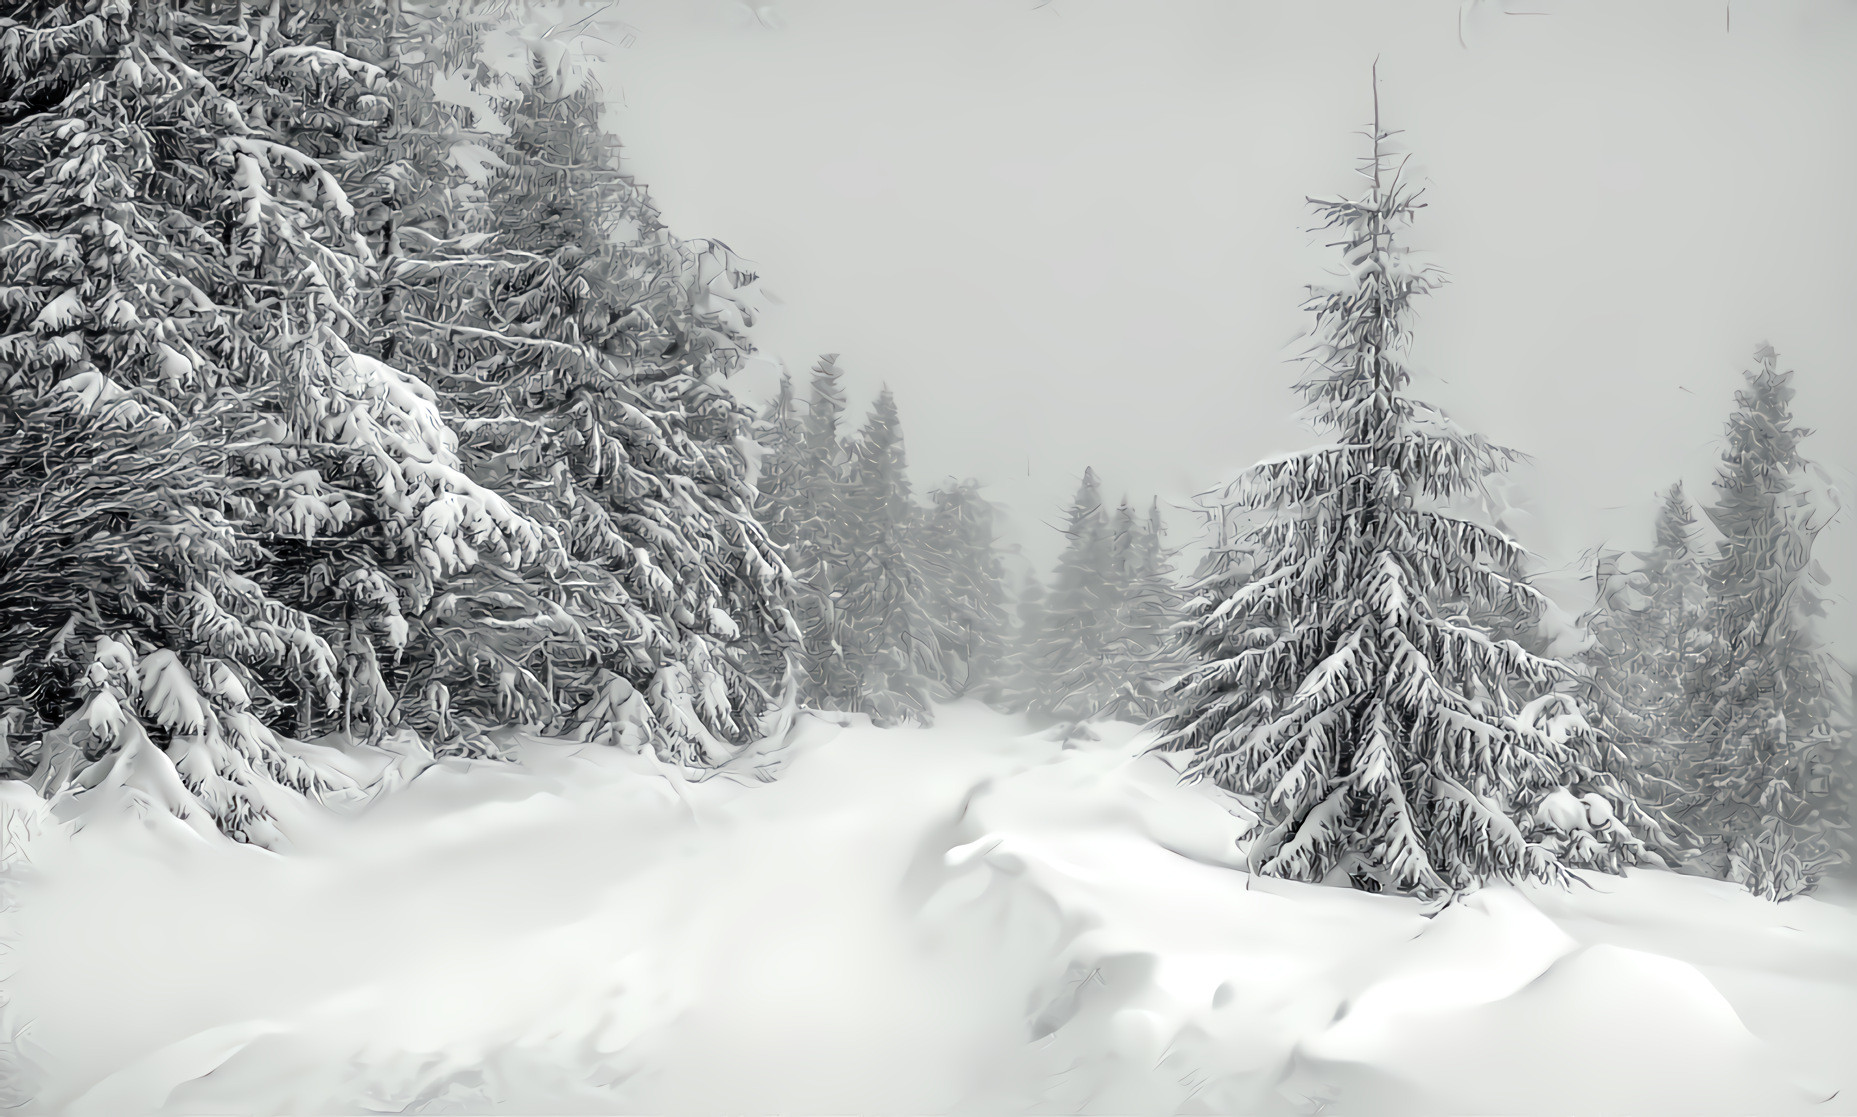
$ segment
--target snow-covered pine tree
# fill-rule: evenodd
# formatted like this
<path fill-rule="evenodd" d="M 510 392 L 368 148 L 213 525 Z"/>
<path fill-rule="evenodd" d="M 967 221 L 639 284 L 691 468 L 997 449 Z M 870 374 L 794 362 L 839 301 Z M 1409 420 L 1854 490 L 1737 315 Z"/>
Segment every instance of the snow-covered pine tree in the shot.
<path fill-rule="evenodd" d="M 484 558 L 503 565 L 549 558 L 558 568 L 562 549 L 519 508 L 518 494 L 473 475 L 460 455 L 451 400 L 429 391 L 431 347 L 409 344 L 399 314 L 406 304 L 403 265 L 457 225 L 474 200 L 454 165 L 459 111 L 434 96 L 434 78 L 457 67 L 456 56 L 471 49 L 479 23 L 461 3 L 410 9 L 395 0 L 295 0 L 268 13 L 240 16 L 242 28 L 282 27 L 291 38 L 285 49 L 256 48 L 264 65 L 242 66 L 254 44 L 233 41 L 227 60 L 251 103 L 250 113 L 315 161 L 346 198 L 356 249 L 374 265 L 358 271 L 349 313 L 342 321 L 343 351 L 321 356 L 300 348 L 285 357 L 283 414 L 296 438 L 280 452 L 267 449 L 250 463 L 260 477 L 322 480 L 325 494 L 294 487 L 284 516 L 267 525 L 280 591 L 331 622 L 346 692 L 333 727 L 379 733 L 421 705 L 405 699 L 415 662 L 433 651 L 420 615 L 444 580 L 474 581 Z M 433 457 L 424 477 L 398 478 L 389 459 L 400 453 Z M 308 701 L 300 702 L 295 732 L 306 735 L 326 727 Z M 366 423 L 348 420 L 354 398 L 374 400 Z"/>
<path fill-rule="evenodd" d="M 412 672 L 411 691 L 482 721 L 548 721 L 597 740 L 652 741 L 683 762 L 716 758 L 751 732 L 768 699 L 745 664 L 760 634 L 787 629 L 788 574 L 756 518 L 744 444 L 748 416 L 723 384 L 747 347 L 744 316 L 730 292 L 752 281 L 720 244 L 680 242 L 664 228 L 642 188 L 618 170 L 616 144 L 600 125 L 597 86 L 570 88 L 566 76 L 537 53 L 525 84 L 478 89 L 506 121 L 507 136 L 483 126 L 454 148 L 454 161 L 482 182 L 481 228 L 452 228 L 448 240 L 426 236 L 396 262 L 402 330 L 423 340 L 437 379 L 467 417 L 464 450 L 472 475 L 499 487 L 564 543 L 565 565 L 528 571 L 490 568 L 432 601 L 416 620 L 431 654 Z"/>
<path fill-rule="evenodd" d="M 1114 682 L 1115 694 L 1099 713 L 1101 717 L 1146 720 L 1152 713 L 1151 675 L 1149 661 L 1153 644 L 1130 629 L 1143 547 L 1141 521 L 1125 493 L 1109 522 L 1110 554 L 1106 580 L 1112 591 L 1116 612 L 1104 622 L 1104 674 Z"/>
<path fill-rule="evenodd" d="M 1340 876 L 1362 886 L 1424 895 L 1455 894 L 1491 877 L 1561 879 L 1571 865 L 1616 870 L 1652 855 L 1638 835 L 1656 831 L 1613 770 L 1624 765 L 1563 688 L 1568 668 L 1482 632 L 1448 602 L 1467 601 L 1523 619 L 1536 617 L 1544 601 L 1524 577 L 1525 551 L 1513 540 L 1452 510 L 1513 456 L 1406 395 L 1412 303 L 1441 281 L 1435 270 L 1411 258 L 1395 239 L 1420 203 L 1390 160 L 1376 100 L 1363 196 L 1314 202 L 1322 229 L 1338 231 L 1348 280 L 1309 299 L 1315 322 L 1307 375 L 1299 385 L 1315 422 L 1335 432 L 1333 442 L 1260 462 L 1224 488 L 1220 520 L 1241 532 L 1211 559 L 1185 629 L 1197 664 L 1173 682 L 1157 748 L 1188 754 L 1187 772 L 1260 799 L 1264 827 L 1251 846 L 1252 863 L 1263 874 L 1315 881 Z"/>
<path fill-rule="evenodd" d="M 834 582 L 836 610 L 843 615 L 851 641 L 846 655 L 862 685 L 855 709 L 870 713 L 875 724 L 927 723 L 932 717 L 931 701 L 937 680 L 944 626 L 931 617 L 929 587 L 918 551 L 921 511 L 914 501 L 908 476 L 902 431 L 893 392 L 886 386 L 880 391 L 865 422 L 848 447 L 844 484 L 846 548 L 843 565 Z"/>
<path fill-rule="evenodd" d="M 1027 708 L 1035 714 L 1064 721 L 1080 721 L 1117 713 L 1123 685 L 1111 656 L 1120 615 L 1121 589 L 1115 580 L 1112 526 L 1102 504 L 1101 487 L 1093 468 L 1086 470 L 1065 522 L 1066 545 L 1055 567 L 1040 625 L 1028 642 L 1028 658 L 1040 685 L 1027 694 Z"/>
<path fill-rule="evenodd" d="M 394 188 L 383 197 L 382 239 L 390 248 L 380 300 L 382 350 L 419 355 L 453 404 L 468 417 L 462 449 L 471 476 L 494 481 L 564 544 L 555 570 L 485 569 L 431 600 L 410 620 L 420 636 L 407 683 L 409 714 L 426 730 L 448 738 L 463 724 L 512 721 L 561 725 L 569 712 L 583 707 L 609 717 L 643 714 L 627 675 L 655 668 L 657 651 L 640 638 L 632 672 L 611 672 L 615 659 L 628 658 L 616 609 L 602 609 L 616 594 L 615 579 L 572 548 L 572 516 L 586 486 L 570 476 L 547 383 L 595 365 L 591 350 L 578 344 L 582 316 L 604 321 L 596 265 L 581 266 L 615 190 L 616 170 L 603 174 L 600 133 L 577 127 L 572 104 L 544 120 L 519 112 L 526 102 L 546 103 L 549 74 L 538 74 L 544 90 L 492 84 L 475 50 L 482 29 L 468 20 L 430 34 L 432 61 L 417 67 L 408 100 L 452 142 L 477 148 L 478 157 L 434 176 L 381 176 Z M 565 134 L 559 165 L 538 177 L 512 173 L 511 161 L 533 153 L 550 123 Z M 428 91 L 440 80 L 475 92 L 481 107 L 468 115 L 438 102 Z M 538 212 L 529 191 L 540 177 L 555 196 Z M 628 740 L 649 736 L 643 725 L 632 725 Z M 622 692 L 604 703 L 606 684 Z"/>
<path fill-rule="evenodd" d="M 1585 694 L 1590 722 L 1610 736 L 1635 762 L 1645 758 L 1656 736 L 1652 676 L 1658 666 L 1655 660 L 1656 641 L 1646 639 L 1648 626 L 1642 612 L 1648 604 L 1644 580 L 1623 569 L 1623 553 L 1604 549 L 1592 556 L 1596 603 L 1579 619 L 1593 640 L 1581 654 L 1590 671 Z"/>
<path fill-rule="evenodd" d="M 849 563 L 850 542 L 846 508 L 844 449 L 838 436 L 845 403 L 837 354 L 825 354 L 813 367 L 806 410 L 801 426 L 799 460 L 790 516 L 795 538 L 787 559 L 798 587 L 794 610 L 799 633 L 799 701 L 817 708 L 844 711 L 857 709 L 863 681 L 853 662 L 856 646 L 847 612 L 839 608 L 838 576 Z"/>
<path fill-rule="evenodd" d="M 459 300 L 479 275 L 499 265 L 492 240 L 498 222 L 486 192 L 495 171 L 506 164 L 495 149 L 508 133 L 491 106 L 512 100 L 516 91 L 507 76 L 491 74 L 482 57 L 486 37 L 499 22 L 495 6 L 470 0 L 444 0 L 410 7 L 399 0 L 368 0 L 338 5 L 328 35 L 343 50 L 377 63 L 393 81 L 388 113 L 380 119 L 371 144 L 350 156 L 338 171 L 354 199 L 360 224 L 379 260 L 378 278 L 366 306 L 373 355 L 416 368 L 450 364 L 449 337 L 406 320 L 405 313 L 430 319 L 435 307 Z"/>
<path fill-rule="evenodd" d="M 994 507 L 982 494 L 979 481 L 949 479 L 931 493 L 932 506 L 924 529 L 922 546 L 932 594 L 930 613 L 940 624 L 941 664 L 939 675 L 951 696 L 972 697 L 996 704 L 1003 701 L 1010 620 L 1007 606 L 1004 567 L 998 543 Z"/>
<path fill-rule="evenodd" d="M 1701 656 L 1695 688 L 1696 792 L 1683 818 L 1709 837 L 1729 876 L 1763 897 L 1782 899 L 1811 890 L 1826 870 L 1843 858 L 1839 833 L 1848 825 L 1838 752 L 1848 744 L 1836 725 L 1841 696 L 1832 666 L 1814 631 L 1814 618 L 1823 615 L 1822 572 L 1812 560 L 1812 546 L 1830 511 L 1812 506 L 1800 482 L 1806 466 L 1798 445 L 1810 432 L 1794 424 L 1792 372 L 1778 370 L 1775 350 L 1763 343 L 1727 425 L 1727 444 L 1715 484 L 1716 500 L 1704 510 L 1722 537 L 1702 564 L 1707 594 L 1708 647 Z"/>
<path fill-rule="evenodd" d="M 1651 707 L 1655 720 L 1660 753 L 1669 755 L 1687 723 L 1687 713 L 1693 677 L 1708 639 L 1706 629 L 1706 594 L 1694 541 L 1696 517 L 1680 480 L 1666 490 L 1656 515 L 1653 547 L 1636 554 L 1648 601 L 1641 613 L 1651 639 L 1655 642 L 1658 667 L 1651 679 L 1654 691 Z"/>
<path fill-rule="evenodd" d="M 796 397 L 791 376 L 783 370 L 775 397 L 756 420 L 753 434 L 759 453 L 755 479 L 756 497 L 754 510 L 771 543 L 790 561 L 798 538 L 798 504 L 804 480 L 804 413 Z M 798 652 L 795 629 L 766 631 L 754 635 L 747 659 L 755 675 L 769 691 L 778 690 L 789 672 L 796 669 L 789 660 Z"/>
<path fill-rule="evenodd" d="M 1691 727 L 1687 704 L 1696 664 L 1707 638 L 1702 626 L 1704 601 L 1700 572 L 1693 550 L 1694 515 L 1679 481 L 1664 492 L 1656 514 L 1653 547 L 1633 553 L 1635 570 L 1619 570 L 1620 555 L 1600 555 L 1594 577 L 1600 588 L 1596 608 L 1584 619 L 1595 640 L 1584 656 L 1590 668 L 1595 721 L 1619 742 L 1645 781 L 1646 802 L 1662 808 L 1672 807 L 1682 800 L 1688 777 L 1683 761 L 1685 732 Z"/>
<path fill-rule="evenodd" d="M 791 375 L 783 371 L 775 397 L 759 417 L 755 429 L 755 439 L 761 451 L 756 479 L 756 513 L 772 541 L 784 550 L 791 548 L 796 541 L 795 504 L 802 482 L 804 463 L 804 415 L 795 394 Z"/>
<path fill-rule="evenodd" d="M 13 665 L 10 691 L 43 724 L 60 724 L 40 742 L 39 772 L 50 781 L 73 746 L 104 761 L 137 738 L 154 742 L 109 778 L 142 780 L 153 804 L 167 803 L 173 777 L 226 833 L 268 841 L 261 799 L 269 785 L 316 791 L 335 777 L 310 771 L 269 729 L 289 700 L 338 707 L 356 692 L 353 658 L 340 657 L 350 600 L 378 595 L 379 582 L 347 585 L 339 611 L 297 593 L 317 568 L 290 561 L 288 541 L 347 531 L 361 541 L 415 552 L 524 553 L 539 544 L 531 526 L 487 498 L 470 502 L 483 515 L 460 518 L 457 499 L 471 488 L 444 451 L 452 434 L 426 385 L 351 348 L 360 288 L 373 258 L 332 164 L 304 149 L 346 151 L 384 85 L 379 69 L 309 38 L 324 5 L 280 2 L 266 12 L 101 0 L 87 5 L 15 3 L 0 39 L 0 136 L 7 221 L 0 246 L 8 453 L 38 465 L 7 473 L 8 602 L 38 602 L 36 616 L 6 617 L 3 660 Z M 93 678 L 100 669 L 123 680 L 120 697 Z"/>
<path fill-rule="evenodd" d="M 1126 548 L 1125 557 L 1118 558 L 1118 568 L 1124 580 L 1117 629 L 1123 655 L 1119 668 L 1127 697 L 1122 715 L 1144 720 L 1160 715 L 1164 709 L 1160 696 L 1164 686 L 1184 668 L 1173 633 L 1182 603 L 1164 541 L 1165 526 L 1155 498 L 1144 521 L 1136 521 L 1131 512 L 1127 529 L 1118 528 L 1117 549 Z"/>
<path fill-rule="evenodd" d="M 321 190 L 338 199 L 344 245 L 358 262 L 345 273 L 345 306 L 306 314 L 302 328 L 287 319 L 279 336 L 274 414 L 260 420 L 258 442 L 244 460 L 247 474 L 283 491 L 261 526 L 273 557 L 268 572 L 278 591 L 319 616 L 333 630 L 343 693 L 337 728 L 378 734 L 402 718 L 409 642 L 423 655 L 432 647 L 416 620 L 448 581 L 474 578 L 486 563 L 519 567 L 560 551 L 554 540 L 509 499 L 516 494 L 471 476 L 461 455 L 453 408 L 426 382 L 418 365 L 395 366 L 379 359 L 371 334 L 378 259 L 362 228 L 354 201 L 379 197 L 382 179 L 397 185 L 412 177 L 414 162 L 428 173 L 444 173 L 430 149 L 422 161 L 408 157 L 409 138 L 426 132 L 397 127 L 402 110 L 419 103 L 418 69 L 398 64 L 397 6 L 378 0 L 355 4 L 299 0 L 241 24 L 211 60 L 270 131 L 288 139 Z M 307 735 L 316 728 L 311 701 L 300 701 L 296 732 Z M 400 243 L 390 229 L 379 245 L 395 263 Z M 379 32 L 375 38 L 351 33 L 356 26 Z M 279 429 L 289 438 L 280 446 L 268 435 Z M 282 32 L 288 39 L 268 44 L 263 36 Z M 349 50 L 371 51 L 378 62 L 358 56 Z"/>

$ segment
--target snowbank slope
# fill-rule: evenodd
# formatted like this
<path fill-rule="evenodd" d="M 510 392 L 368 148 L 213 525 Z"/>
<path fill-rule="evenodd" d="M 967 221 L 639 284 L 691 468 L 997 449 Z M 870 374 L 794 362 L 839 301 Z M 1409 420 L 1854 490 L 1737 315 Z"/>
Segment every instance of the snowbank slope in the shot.
<path fill-rule="evenodd" d="M 1723 884 L 1645 872 L 1568 893 L 1494 888 L 1431 919 L 1412 901 L 1247 877 L 1235 846 L 1245 812 L 1209 788 L 1183 787 L 1127 726 L 1070 749 L 975 707 L 954 706 L 933 730 L 879 730 L 801 719 L 771 784 L 721 777 L 694 784 L 629 752 L 544 741 L 520 746 L 520 767 L 446 760 L 356 815 L 293 818 L 289 857 L 96 821 L 76 836 L 35 842 L 32 865 L 13 871 L 11 1014 L 32 1023 L 41 1092 L 32 1110 L 78 1113 L 425 1112 L 1530 1112 L 1857 1113 L 1857 916 L 1816 900 L 1767 905 Z"/>

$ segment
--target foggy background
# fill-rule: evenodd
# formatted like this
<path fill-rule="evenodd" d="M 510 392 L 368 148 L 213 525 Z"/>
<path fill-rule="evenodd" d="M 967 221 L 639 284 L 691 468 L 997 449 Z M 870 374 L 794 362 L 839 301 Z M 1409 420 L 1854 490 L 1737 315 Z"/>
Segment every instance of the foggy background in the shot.
<path fill-rule="evenodd" d="M 1452 282 L 1420 307 L 1413 393 L 1536 460 L 1515 474 L 1531 514 L 1516 526 L 1546 567 L 1547 587 L 1576 613 L 1591 600 L 1577 557 L 1590 546 L 1648 547 L 1657 492 L 1680 477 L 1697 505 L 1707 503 L 1723 425 L 1757 342 L 1770 340 L 1797 377 L 1796 416 L 1818 432 L 1803 444 L 1847 501 L 1857 469 L 1857 396 L 1849 340 L 1857 243 L 1857 5 L 1845 0 L 1786 3 L 1353 2 L 1247 4 L 1176 0 L 775 0 L 620 0 L 594 59 L 628 163 L 682 236 L 719 238 L 752 262 L 773 298 L 755 332 L 763 354 L 741 379 L 745 396 L 766 399 L 784 362 L 800 385 L 820 352 L 842 353 L 854 423 L 884 381 L 896 390 L 917 488 L 950 474 L 979 476 L 1012 516 L 1008 537 L 1043 571 L 1058 553 L 1063 510 L 1087 464 L 1104 476 L 1106 495 L 1186 503 L 1256 459 L 1316 440 L 1293 416 L 1301 297 L 1337 263 L 1310 225 L 1305 195 L 1356 191 L 1376 55 L 1385 123 L 1399 129 L 1430 202 L 1408 240 L 1449 271 Z M 1847 665 L 1857 659 L 1857 535 L 1848 510 L 1821 536 L 1817 556 L 1833 577 L 1829 637 Z M 1171 543 L 1192 543 L 1198 519 L 1174 512 Z"/>

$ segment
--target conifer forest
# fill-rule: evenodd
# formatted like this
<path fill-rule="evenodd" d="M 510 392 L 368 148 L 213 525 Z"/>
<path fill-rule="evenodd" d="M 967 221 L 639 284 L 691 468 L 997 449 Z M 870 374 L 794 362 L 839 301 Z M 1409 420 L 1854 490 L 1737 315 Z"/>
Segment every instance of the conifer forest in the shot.
<path fill-rule="evenodd" d="M 1855 13 L 1814 0 L 1632 12 L 1483 0 L 1262 7 L 1015 0 L 920 5 L 544 0 L 0 0 L 0 1105 L 26 1113 L 1857 1113 L 1857 724 L 1853 724 L 1852 371 L 1828 306 L 1848 306 L 1857 224 L 1829 199 L 1856 167 Z M 1734 68 L 1767 99 L 1727 114 L 1707 157 L 1612 120 L 1718 120 L 1674 97 Z M 1546 203 L 1596 174 L 1603 205 L 1652 214 L 1604 258 Z M 1698 229 L 1651 197 L 1742 162 Z M 1713 260 L 1794 262 L 1743 280 L 1759 305 L 1728 306 Z M 1574 131 L 1618 127 L 1607 165 L 1588 174 Z M 1025 273 L 1018 238 L 1079 253 Z M 1667 261 L 1632 238 L 1717 246 Z M 1607 296 L 1631 259 L 1644 301 Z M 1491 169 L 1526 149 L 1527 176 Z"/>

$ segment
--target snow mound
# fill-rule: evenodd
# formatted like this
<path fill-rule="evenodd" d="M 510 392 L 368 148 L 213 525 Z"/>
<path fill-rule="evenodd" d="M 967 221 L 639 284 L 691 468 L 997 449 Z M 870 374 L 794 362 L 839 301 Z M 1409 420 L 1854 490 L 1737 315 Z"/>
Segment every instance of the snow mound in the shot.
<path fill-rule="evenodd" d="M 357 785 L 399 784 L 346 814 L 292 821 L 293 852 L 283 858 L 221 843 L 161 840 L 132 826 L 94 827 L 35 849 L 39 871 L 17 880 L 15 1007 L 43 1047 L 43 1109 L 73 1112 L 1354 1112 L 1837 1112 L 1824 1097 L 1857 1098 L 1857 916 L 1811 899 L 1768 905 L 1719 882 L 1637 871 L 1571 890 L 1491 888 L 1435 914 L 1406 899 L 1247 876 L 1241 854 L 1254 820 L 1242 803 L 1179 777 L 1131 726 L 1099 726 L 1097 741 L 1048 741 L 974 706 L 944 708 L 934 729 L 888 729 L 803 713 L 755 758 L 777 763 L 780 777 L 690 779 L 649 752 L 534 738 L 510 745 L 514 764 L 332 749 Z"/>
<path fill-rule="evenodd" d="M 1790 1080 L 1772 1052 L 1745 1027 L 1732 1006 L 1699 969 L 1681 960 L 1607 944 L 1578 947 L 1510 995 L 1452 1012 L 1404 1013 L 1396 1028 L 1384 1029 L 1369 1058 L 1314 1059 L 1310 1069 L 1343 1088 L 1335 1112 L 1710 1113 L 1776 1113 L 1804 1111 L 1823 1097 Z M 1309 1053 L 1325 1052 L 1327 1044 L 1315 1044 Z"/>

